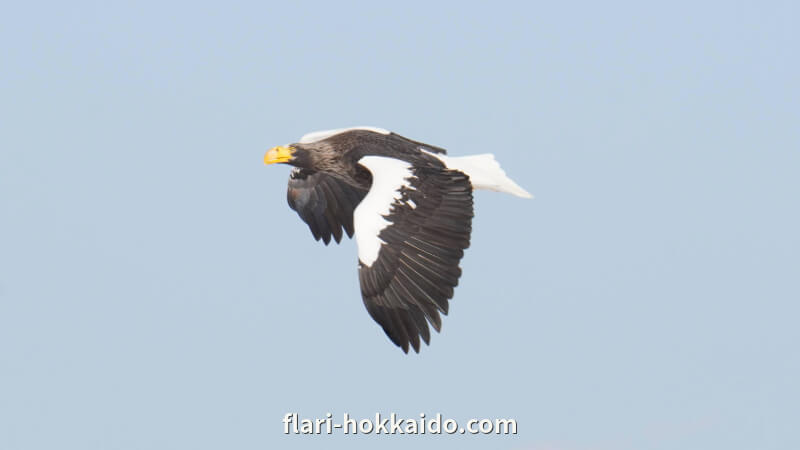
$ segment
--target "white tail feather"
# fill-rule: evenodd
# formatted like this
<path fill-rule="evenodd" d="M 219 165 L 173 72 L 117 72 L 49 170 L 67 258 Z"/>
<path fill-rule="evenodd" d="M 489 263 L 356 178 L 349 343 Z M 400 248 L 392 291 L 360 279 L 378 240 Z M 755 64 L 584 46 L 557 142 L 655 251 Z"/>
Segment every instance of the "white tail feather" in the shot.
<path fill-rule="evenodd" d="M 493 154 L 486 154 L 472 155 L 460 157 L 449 157 L 444 155 L 427 152 L 439 159 L 449 168 L 460 171 L 468 175 L 474 189 L 484 189 L 507 193 L 524 198 L 532 198 L 533 196 L 508 177 L 495 159 Z"/>

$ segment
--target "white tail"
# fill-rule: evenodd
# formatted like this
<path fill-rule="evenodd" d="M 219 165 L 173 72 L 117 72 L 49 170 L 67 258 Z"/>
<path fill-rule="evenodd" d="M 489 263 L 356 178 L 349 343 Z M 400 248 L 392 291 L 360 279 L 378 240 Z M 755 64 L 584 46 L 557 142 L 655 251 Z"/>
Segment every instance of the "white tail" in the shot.
<path fill-rule="evenodd" d="M 427 152 L 439 159 L 449 168 L 461 171 L 469 176 L 474 189 L 484 189 L 507 193 L 524 198 L 532 198 L 533 196 L 508 177 L 495 159 L 493 154 L 486 154 L 472 155 L 460 157 L 449 157 L 444 155 Z"/>

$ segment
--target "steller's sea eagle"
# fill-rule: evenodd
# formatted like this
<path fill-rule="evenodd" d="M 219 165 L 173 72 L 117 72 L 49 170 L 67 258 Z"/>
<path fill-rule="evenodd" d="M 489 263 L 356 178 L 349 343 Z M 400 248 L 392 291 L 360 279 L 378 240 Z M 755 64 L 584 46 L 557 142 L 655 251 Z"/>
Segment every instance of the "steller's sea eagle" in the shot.
<path fill-rule="evenodd" d="M 491 154 L 456 157 L 448 157 L 444 149 L 412 140 L 380 128 L 357 127 L 308 133 L 295 143 L 270 149 L 264 157 L 265 164 L 286 163 L 295 167 L 290 174 L 287 197 L 289 205 L 308 225 L 315 239 L 328 244 L 332 237 L 338 244 L 344 233 L 357 239 L 360 287 L 366 309 L 394 343 L 407 353 L 410 345 L 417 353 L 420 348 L 420 336 L 427 345 L 430 339 L 429 322 L 438 332 L 441 327 L 440 313 L 447 315 L 448 304 L 461 273 L 459 262 L 470 242 L 474 189 L 488 189 L 527 198 L 532 196 L 506 176 Z"/>

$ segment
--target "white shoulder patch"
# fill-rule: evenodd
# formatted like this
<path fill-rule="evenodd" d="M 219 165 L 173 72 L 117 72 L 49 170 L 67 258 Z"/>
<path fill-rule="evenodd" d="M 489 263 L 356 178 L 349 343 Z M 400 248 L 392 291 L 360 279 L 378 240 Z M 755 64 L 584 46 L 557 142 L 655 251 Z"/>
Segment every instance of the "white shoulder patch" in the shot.
<path fill-rule="evenodd" d="M 297 143 L 306 144 L 317 142 L 338 134 L 348 131 L 355 130 L 364 130 L 386 135 L 390 133 L 389 131 L 381 128 L 365 126 L 360 126 L 356 127 L 344 128 L 337 129 L 317 131 L 305 134 Z"/>
<path fill-rule="evenodd" d="M 358 162 L 371 172 L 373 179 L 371 187 L 367 194 L 354 211 L 354 218 L 355 238 L 357 243 L 359 261 L 370 268 L 377 259 L 383 241 L 378 236 L 382 230 L 392 224 L 383 217 L 388 215 L 392 204 L 401 197 L 400 191 L 401 187 L 410 185 L 409 179 L 413 176 L 410 163 L 390 157 L 372 156 L 364 156 Z"/>

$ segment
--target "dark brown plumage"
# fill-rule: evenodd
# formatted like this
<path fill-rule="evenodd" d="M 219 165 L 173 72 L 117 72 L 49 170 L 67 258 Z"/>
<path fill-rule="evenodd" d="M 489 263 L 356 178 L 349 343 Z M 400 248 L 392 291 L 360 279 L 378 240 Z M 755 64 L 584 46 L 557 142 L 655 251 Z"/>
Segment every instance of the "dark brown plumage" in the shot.
<path fill-rule="evenodd" d="M 290 146 L 272 148 L 265 157 L 266 163 L 286 163 L 297 167 L 291 172 L 287 194 L 288 204 L 308 225 L 314 238 L 328 244 L 332 239 L 338 243 L 344 234 L 356 238 L 359 248 L 359 277 L 363 301 L 368 312 L 392 341 L 407 353 L 411 347 L 418 353 L 422 342 L 430 343 L 430 325 L 439 332 L 442 324 L 440 314 L 446 315 L 461 273 L 459 263 L 469 245 L 473 212 L 472 189 L 483 188 L 507 192 L 524 197 L 529 195 L 506 176 L 490 154 L 456 158 L 446 157 L 444 149 L 412 140 L 384 130 L 359 128 L 312 133 Z"/>

